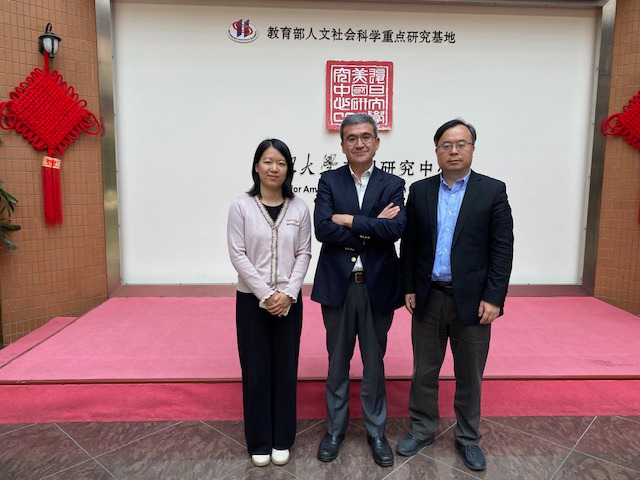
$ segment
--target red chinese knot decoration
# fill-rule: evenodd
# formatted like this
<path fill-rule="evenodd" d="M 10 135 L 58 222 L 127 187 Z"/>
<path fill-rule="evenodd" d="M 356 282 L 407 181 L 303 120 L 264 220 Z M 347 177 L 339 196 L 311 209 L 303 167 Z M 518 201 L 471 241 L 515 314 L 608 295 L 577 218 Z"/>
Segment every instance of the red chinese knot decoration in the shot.
<path fill-rule="evenodd" d="M 604 135 L 616 135 L 621 136 L 631 145 L 640 150 L 640 91 L 630 99 L 628 104 L 624 106 L 622 112 L 612 115 L 605 120 L 602 127 Z"/>
<path fill-rule="evenodd" d="M 42 161 L 42 171 L 45 219 L 48 225 L 55 225 L 62 222 L 62 213 L 60 183 L 60 159 L 53 156 L 61 156 L 70 144 L 83 132 L 94 135 L 100 133 L 100 125 L 94 114 L 86 109 L 87 102 L 79 97 L 72 86 L 68 85 L 57 71 L 49 72 L 49 56 L 44 52 L 44 70 L 36 68 L 10 94 L 10 100 L 0 103 L 0 127 L 6 130 L 14 128 L 20 133 L 38 150 L 47 150 L 48 154 Z"/>
<path fill-rule="evenodd" d="M 602 127 L 603 135 L 614 135 L 621 136 L 631 145 L 640 151 L 640 91 L 638 91 L 623 108 L 622 112 L 612 115 L 605 120 Z M 638 220 L 640 221 L 640 210 Z"/>
<path fill-rule="evenodd" d="M 393 81 L 393 63 L 381 61 L 332 61 L 327 61 L 326 70 L 326 125 L 328 130 L 337 131 L 342 121 L 347 115 L 357 113 L 366 113 L 372 116 L 378 125 L 379 130 L 390 130 L 392 125 Z"/>

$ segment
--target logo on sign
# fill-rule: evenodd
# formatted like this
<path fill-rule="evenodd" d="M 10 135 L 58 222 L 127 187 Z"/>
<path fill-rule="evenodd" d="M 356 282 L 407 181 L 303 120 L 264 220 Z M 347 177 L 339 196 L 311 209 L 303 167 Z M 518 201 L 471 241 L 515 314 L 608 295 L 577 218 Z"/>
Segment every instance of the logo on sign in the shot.
<path fill-rule="evenodd" d="M 257 38 L 258 34 L 257 28 L 248 20 L 244 20 L 240 19 L 229 26 L 228 31 L 228 36 L 233 40 L 240 43 L 246 43 L 254 41 Z"/>

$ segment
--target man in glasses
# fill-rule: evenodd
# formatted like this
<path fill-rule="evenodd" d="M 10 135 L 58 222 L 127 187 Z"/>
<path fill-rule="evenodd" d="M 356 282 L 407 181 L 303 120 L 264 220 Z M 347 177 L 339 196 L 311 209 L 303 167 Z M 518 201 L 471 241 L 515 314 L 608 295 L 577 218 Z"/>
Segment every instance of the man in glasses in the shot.
<path fill-rule="evenodd" d="M 341 145 L 349 165 L 323 173 L 319 182 L 314 214 L 315 233 L 322 246 L 314 281 L 311 299 L 321 304 L 329 359 L 328 377 L 326 382 L 327 430 L 319 446 L 318 458 L 328 463 L 336 458 L 348 424 L 349 414 L 349 368 L 357 336 L 364 368 L 361 392 L 361 402 L 366 432 L 374 460 L 379 466 L 391 466 L 395 459 L 385 435 L 387 410 L 383 359 L 394 310 L 404 304 L 399 260 L 393 243 L 401 237 L 406 221 L 404 206 L 404 180 L 374 167 L 373 160 L 380 143 L 377 126 L 373 118 L 365 113 L 346 116 L 340 127 Z"/>
<path fill-rule="evenodd" d="M 442 124 L 435 134 L 436 156 L 442 174 L 412 183 L 407 203 L 407 224 L 401 243 L 406 308 L 412 315 L 412 338 L 414 357 L 414 368 L 409 401 L 411 429 L 397 444 L 397 453 L 410 457 L 433 442 L 438 426 L 438 378 L 449 338 L 453 355 L 456 381 L 454 404 L 457 421 L 454 432 L 455 446 L 467 467 L 473 470 L 483 470 L 487 467 L 484 455 L 478 444 L 481 437 L 479 430 L 480 416 L 481 382 L 489 348 L 491 324 L 502 313 L 512 267 L 513 247 L 513 221 L 504 183 L 474 172 L 471 168 L 476 139 L 475 127 L 458 118 Z"/>

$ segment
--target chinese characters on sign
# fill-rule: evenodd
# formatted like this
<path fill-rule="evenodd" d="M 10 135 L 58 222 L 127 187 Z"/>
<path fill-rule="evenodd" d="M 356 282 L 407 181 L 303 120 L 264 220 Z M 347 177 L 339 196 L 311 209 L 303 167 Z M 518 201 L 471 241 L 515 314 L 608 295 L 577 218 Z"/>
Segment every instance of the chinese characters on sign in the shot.
<path fill-rule="evenodd" d="M 374 164 L 382 170 L 388 173 L 394 174 L 404 178 L 410 183 L 421 178 L 425 178 L 438 172 L 434 168 L 434 164 L 427 160 L 420 162 L 412 161 L 406 160 L 388 160 L 377 162 L 374 159 Z M 347 164 L 346 160 L 339 162 L 335 153 L 321 155 L 317 160 L 312 158 L 311 154 L 309 153 L 299 159 L 295 155 L 293 158 L 295 178 L 303 178 L 307 176 L 314 176 Z M 314 193 L 318 190 L 316 186 L 294 186 L 294 193 Z"/>
<path fill-rule="evenodd" d="M 326 74 L 326 125 L 329 130 L 337 131 L 345 116 L 355 113 L 366 113 L 372 116 L 378 125 L 379 130 L 390 130 L 392 123 L 393 64 L 391 62 L 327 61 Z"/>
<path fill-rule="evenodd" d="M 436 30 L 431 31 L 425 30 L 410 30 L 372 29 L 368 30 L 348 28 L 344 31 L 340 28 L 322 28 L 318 29 L 301 27 L 277 26 L 268 26 L 267 37 L 272 40 L 298 40 L 335 41 L 379 43 L 416 43 L 427 44 L 456 43 L 456 32 Z"/>

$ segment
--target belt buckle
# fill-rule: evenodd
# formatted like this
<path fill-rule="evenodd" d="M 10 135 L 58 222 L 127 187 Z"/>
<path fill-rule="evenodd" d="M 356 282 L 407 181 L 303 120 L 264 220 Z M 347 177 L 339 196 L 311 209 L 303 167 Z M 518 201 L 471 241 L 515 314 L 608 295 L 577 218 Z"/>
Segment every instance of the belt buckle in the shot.
<path fill-rule="evenodd" d="M 360 271 L 356 271 L 358 272 L 353 272 L 353 276 L 355 284 L 356 283 L 364 283 L 364 272 Z"/>

